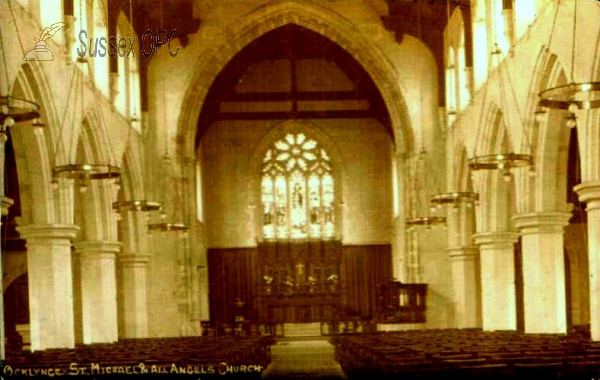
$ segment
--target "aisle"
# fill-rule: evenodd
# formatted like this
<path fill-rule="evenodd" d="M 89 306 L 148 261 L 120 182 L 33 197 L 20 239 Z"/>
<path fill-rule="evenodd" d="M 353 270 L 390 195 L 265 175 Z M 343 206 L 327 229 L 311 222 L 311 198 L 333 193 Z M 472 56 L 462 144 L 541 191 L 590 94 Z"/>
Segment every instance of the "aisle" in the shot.
<path fill-rule="evenodd" d="M 334 361 L 334 348 L 326 339 L 320 339 L 316 340 L 292 340 L 280 341 L 271 347 L 272 360 L 271 364 L 263 374 L 262 378 L 275 379 L 310 379 L 314 378 L 323 379 L 347 379 L 340 367 L 338 363 Z"/>

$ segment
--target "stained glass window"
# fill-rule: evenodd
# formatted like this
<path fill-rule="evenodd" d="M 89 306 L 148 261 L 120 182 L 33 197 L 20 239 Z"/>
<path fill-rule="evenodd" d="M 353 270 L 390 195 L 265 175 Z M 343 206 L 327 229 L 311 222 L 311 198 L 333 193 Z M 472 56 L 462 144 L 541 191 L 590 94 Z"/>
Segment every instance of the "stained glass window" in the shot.
<path fill-rule="evenodd" d="M 325 150 L 320 147 L 316 141 L 308 137 L 303 133 L 289 133 L 282 139 L 277 141 L 265 154 L 263 161 L 261 190 L 263 215 L 263 235 L 265 239 L 274 239 L 278 238 L 291 239 L 334 237 L 334 182 L 330 159 Z"/>

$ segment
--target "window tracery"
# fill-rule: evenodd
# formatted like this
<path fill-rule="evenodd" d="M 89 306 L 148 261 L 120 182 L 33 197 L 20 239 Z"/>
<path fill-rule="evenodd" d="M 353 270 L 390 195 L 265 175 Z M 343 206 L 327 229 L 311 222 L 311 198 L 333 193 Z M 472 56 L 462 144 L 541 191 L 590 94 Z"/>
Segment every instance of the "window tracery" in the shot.
<path fill-rule="evenodd" d="M 275 142 L 271 148 L 266 151 L 263 160 L 261 188 L 261 195 L 263 215 L 262 231 L 264 239 L 276 239 L 325 238 L 334 236 L 334 182 L 330 157 L 322 147 L 313 139 L 308 137 L 303 133 L 288 133 L 285 137 Z"/>

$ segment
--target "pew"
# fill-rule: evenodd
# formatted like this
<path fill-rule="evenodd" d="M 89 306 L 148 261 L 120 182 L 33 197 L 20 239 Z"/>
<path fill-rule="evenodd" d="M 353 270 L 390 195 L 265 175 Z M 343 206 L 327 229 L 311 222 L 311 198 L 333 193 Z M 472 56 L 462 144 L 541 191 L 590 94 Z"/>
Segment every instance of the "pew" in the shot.
<path fill-rule="evenodd" d="M 600 342 L 592 341 L 579 331 L 575 334 L 525 334 L 514 331 L 483 331 L 479 329 L 431 329 L 393 332 L 377 332 L 359 335 L 353 334 L 343 334 L 332 337 L 331 341 L 335 346 L 335 357 L 349 378 L 372 377 L 387 379 L 404 379 L 454 377 L 465 379 L 490 378 L 497 379 L 553 378 L 587 379 L 598 378 L 600 374 Z"/>

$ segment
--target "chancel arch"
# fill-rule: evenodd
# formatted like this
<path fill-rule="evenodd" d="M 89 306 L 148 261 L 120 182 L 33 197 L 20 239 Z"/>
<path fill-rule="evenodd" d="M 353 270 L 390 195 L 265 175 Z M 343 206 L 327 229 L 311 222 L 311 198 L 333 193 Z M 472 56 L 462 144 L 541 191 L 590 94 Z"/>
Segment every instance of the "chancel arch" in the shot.
<path fill-rule="evenodd" d="M 333 41 L 309 28 L 295 24 L 286 24 L 262 35 L 243 49 L 223 68 L 210 88 L 200 116 L 197 133 L 202 171 L 211 319 L 231 323 L 241 318 L 255 320 L 276 319 L 286 323 L 302 322 L 315 323 L 331 318 L 337 313 L 358 317 L 374 314 L 376 305 L 375 285 L 391 281 L 392 176 L 386 168 L 391 168 L 396 136 L 380 91 L 360 63 Z M 366 192 L 367 183 L 378 184 Z"/>
<path fill-rule="evenodd" d="M 355 58 L 370 75 L 381 93 L 390 116 L 390 122 L 393 127 L 395 144 L 400 152 L 411 151 L 414 146 L 411 122 L 409 118 L 400 83 L 389 61 L 382 56 L 363 35 L 353 28 L 347 19 L 315 4 L 284 1 L 274 5 L 258 9 L 244 17 L 243 22 L 228 27 L 227 34 L 236 36 L 235 42 L 221 45 L 198 59 L 197 69 L 186 92 L 181 109 L 187 110 L 181 113 L 178 122 L 178 133 L 184 142 L 182 156 L 192 156 L 200 137 L 197 133 L 200 112 L 208 94 L 209 87 L 203 83 L 213 83 L 217 76 L 227 63 L 243 48 L 262 35 L 274 29 L 291 24 L 306 28 L 322 35 L 337 44 Z M 206 61 L 205 56 L 215 57 Z"/>

